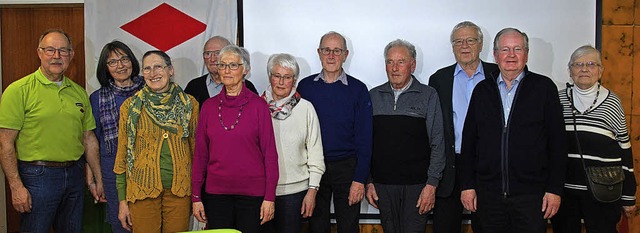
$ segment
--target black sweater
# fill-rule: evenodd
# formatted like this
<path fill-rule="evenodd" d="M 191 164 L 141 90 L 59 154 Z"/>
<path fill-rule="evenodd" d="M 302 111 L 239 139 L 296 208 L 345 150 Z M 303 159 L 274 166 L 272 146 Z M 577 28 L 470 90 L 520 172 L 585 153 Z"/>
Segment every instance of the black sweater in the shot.
<path fill-rule="evenodd" d="M 498 72 L 492 73 L 474 89 L 464 127 L 459 172 L 462 190 L 475 189 L 486 193 L 500 195 L 540 194 L 547 192 L 561 195 L 565 178 L 566 160 L 566 138 L 561 106 L 556 85 L 547 77 L 525 70 L 525 75 L 518 86 L 508 120 L 504 122 L 502 103 L 497 83 Z"/>

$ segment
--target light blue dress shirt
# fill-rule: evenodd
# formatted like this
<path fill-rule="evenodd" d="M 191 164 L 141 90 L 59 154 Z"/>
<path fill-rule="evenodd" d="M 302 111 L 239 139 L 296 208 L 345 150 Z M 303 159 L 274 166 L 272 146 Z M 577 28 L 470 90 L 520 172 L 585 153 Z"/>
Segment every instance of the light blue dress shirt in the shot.
<path fill-rule="evenodd" d="M 206 80 L 206 85 L 209 95 L 209 97 L 213 97 L 221 92 L 221 91 L 224 86 L 225 85 L 221 82 L 218 84 L 216 84 L 213 80 L 212 75 L 209 73 Z"/>
<path fill-rule="evenodd" d="M 513 106 L 513 101 L 519 85 L 524 76 L 524 72 L 521 72 L 511 83 L 511 89 L 507 88 L 506 82 L 504 80 L 502 74 L 499 75 L 498 80 L 498 86 L 502 102 L 504 122 L 507 124 L 509 117 L 510 112 Z"/>
<path fill-rule="evenodd" d="M 455 149 L 455 153 L 460 154 L 461 150 L 462 132 L 470 100 L 475 86 L 481 81 L 485 79 L 484 70 L 481 61 L 476 70 L 470 78 L 458 63 L 456 66 L 454 72 L 454 79 L 452 93 L 453 120 L 454 128 Z"/>

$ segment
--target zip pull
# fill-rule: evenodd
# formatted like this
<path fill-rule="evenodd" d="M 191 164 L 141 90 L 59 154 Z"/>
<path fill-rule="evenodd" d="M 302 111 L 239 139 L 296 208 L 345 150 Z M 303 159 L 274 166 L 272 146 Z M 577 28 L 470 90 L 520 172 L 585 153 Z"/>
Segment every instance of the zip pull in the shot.
<path fill-rule="evenodd" d="M 507 197 L 507 192 L 503 192 L 503 198 L 506 199 Z"/>

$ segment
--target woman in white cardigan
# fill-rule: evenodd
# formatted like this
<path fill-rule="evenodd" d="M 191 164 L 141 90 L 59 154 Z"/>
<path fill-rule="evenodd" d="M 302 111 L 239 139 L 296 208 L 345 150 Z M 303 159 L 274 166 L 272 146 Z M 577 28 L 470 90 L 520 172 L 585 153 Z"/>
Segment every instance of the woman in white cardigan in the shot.
<path fill-rule="evenodd" d="M 279 173 L 279 179 L 276 190 L 275 211 L 275 218 L 265 228 L 265 232 L 292 233 L 301 231 L 301 224 L 302 218 L 310 217 L 314 211 L 316 193 L 319 188 L 321 177 L 325 170 L 322 143 L 318 118 L 312 104 L 306 100 L 302 99 L 296 91 L 295 86 L 299 72 L 299 67 L 294 57 L 288 54 L 274 54 L 268 59 L 267 69 L 269 76 L 270 85 L 262 95 L 269 105 L 271 113 L 278 155 Z"/>

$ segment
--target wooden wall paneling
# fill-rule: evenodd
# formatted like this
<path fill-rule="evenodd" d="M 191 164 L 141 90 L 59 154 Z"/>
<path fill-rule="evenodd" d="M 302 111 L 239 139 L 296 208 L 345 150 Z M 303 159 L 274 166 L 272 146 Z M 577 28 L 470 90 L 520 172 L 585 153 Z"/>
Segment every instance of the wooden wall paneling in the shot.
<path fill-rule="evenodd" d="M 10 6 L 12 7 L 1 6 L 1 20 L 2 42 L 1 40 L 2 52 L 2 86 L 4 88 L 14 81 L 23 77 L 35 71 L 40 66 L 36 51 L 39 36 L 45 31 L 50 28 L 60 28 L 66 31 L 71 37 L 75 54 L 65 74 L 83 87 L 85 83 L 84 42 L 84 12 L 82 4 L 65 4 L 67 5 L 25 6 Z"/>
<path fill-rule="evenodd" d="M 633 84 L 633 88 L 632 103 L 636 103 L 631 108 L 631 112 L 625 112 L 634 116 L 640 117 L 640 23 L 633 26 L 634 35 L 633 50 L 634 50 L 633 55 L 633 65 L 632 74 L 633 78 L 632 80 Z M 638 6 L 640 6 L 640 0 L 637 1 L 639 2 Z M 640 10 L 640 7 L 635 8 Z M 637 10 L 636 13 L 640 14 Z"/>
<path fill-rule="evenodd" d="M 39 36 L 49 28 L 60 28 L 66 31 L 71 37 L 75 54 L 65 74 L 80 85 L 85 87 L 84 22 L 84 13 L 83 4 L 62 4 L 54 5 L 49 4 L 45 5 L 0 5 L 1 31 L 2 80 L 2 89 L 6 88 L 9 84 L 35 71 L 40 65 L 36 50 Z M 10 190 L 7 183 L 5 187 L 7 214 L 7 233 L 19 232 L 19 215 L 12 207 Z"/>
<path fill-rule="evenodd" d="M 633 15 L 635 9 L 634 8 L 635 0 L 602 0 L 602 17 L 603 25 L 626 25 L 634 23 L 633 17 L 626 17 L 629 15 Z"/>
<path fill-rule="evenodd" d="M 603 85 L 615 93 L 621 98 L 625 112 L 630 113 L 631 109 L 633 57 L 633 27 L 629 26 L 608 25 L 602 27 L 602 57 L 604 72 L 602 79 Z"/>

